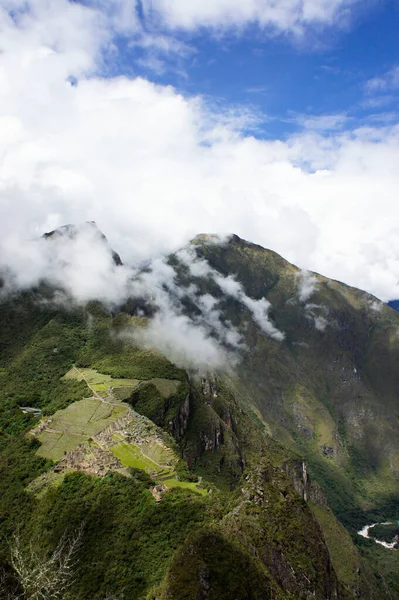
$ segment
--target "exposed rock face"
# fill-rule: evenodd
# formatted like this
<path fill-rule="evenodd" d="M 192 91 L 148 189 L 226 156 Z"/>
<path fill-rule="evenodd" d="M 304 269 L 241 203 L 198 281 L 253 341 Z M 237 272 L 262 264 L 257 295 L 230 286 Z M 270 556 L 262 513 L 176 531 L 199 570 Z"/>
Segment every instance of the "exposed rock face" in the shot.
<path fill-rule="evenodd" d="M 172 419 L 169 423 L 171 432 L 174 437 L 179 440 L 183 437 L 187 429 L 188 422 L 190 414 L 190 394 L 188 393 L 183 404 L 178 410 L 176 417 Z"/>
<path fill-rule="evenodd" d="M 327 504 L 324 494 L 320 486 L 316 483 L 311 481 L 308 472 L 306 462 L 302 460 L 290 460 L 283 463 L 282 470 L 289 478 L 298 494 L 300 495 L 303 500 L 314 502 L 312 503 L 326 506 Z"/>
<path fill-rule="evenodd" d="M 213 429 L 210 436 L 210 432 L 201 431 L 200 436 L 201 440 L 203 444 L 204 451 L 208 452 L 212 452 L 218 450 L 224 442 L 223 430 L 220 426 Z"/>
<path fill-rule="evenodd" d="M 211 376 L 201 378 L 201 391 L 203 396 L 211 403 L 212 398 L 217 398 L 219 394 L 219 388 L 218 384 L 217 379 Z"/>
<path fill-rule="evenodd" d="M 191 537 L 177 555 L 172 567 L 165 597 L 171 600 L 181 597 L 177 590 L 189 585 L 191 590 L 196 589 L 189 598 L 220 598 L 244 600 L 253 599 L 260 600 L 290 597 L 299 600 L 343 600 L 347 597 L 340 587 L 321 531 L 310 509 L 298 496 L 285 473 L 267 462 L 263 462 L 248 474 L 236 505 L 215 528 L 198 532 Z M 307 479 L 307 472 L 302 476 Z"/>
<path fill-rule="evenodd" d="M 162 484 L 154 486 L 151 490 L 151 493 L 157 503 L 161 502 L 163 493 L 167 491 L 167 487 L 163 484 Z"/>

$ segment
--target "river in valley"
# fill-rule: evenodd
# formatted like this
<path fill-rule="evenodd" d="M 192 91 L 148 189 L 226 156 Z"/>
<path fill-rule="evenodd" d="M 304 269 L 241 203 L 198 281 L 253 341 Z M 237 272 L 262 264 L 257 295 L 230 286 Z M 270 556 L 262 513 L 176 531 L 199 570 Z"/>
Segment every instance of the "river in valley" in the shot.
<path fill-rule="evenodd" d="M 357 534 L 367 539 L 372 539 L 377 543 L 389 549 L 394 549 L 398 544 L 397 539 L 390 543 L 380 540 L 374 538 L 369 535 L 370 530 L 377 525 L 395 525 L 395 522 L 386 522 L 382 523 L 376 523 L 369 525 L 364 526 Z"/>

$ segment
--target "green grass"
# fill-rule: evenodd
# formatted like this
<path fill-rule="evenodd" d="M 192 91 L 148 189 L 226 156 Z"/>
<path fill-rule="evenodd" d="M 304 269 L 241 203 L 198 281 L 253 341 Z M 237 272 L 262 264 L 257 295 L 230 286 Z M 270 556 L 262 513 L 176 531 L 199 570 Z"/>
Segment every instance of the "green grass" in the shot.
<path fill-rule="evenodd" d="M 176 393 L 181 382 L 178 380 L 171 380 L 159 378 L 154 378 L 150 380 L 149 379 L 149 383 L 153 383 L 163 398 L 168 398 L 172 395 Z"/>
<path fill-rule="evenodd" d="M 168 479 L 170 478 L 166 478 L 162 480 L 165 485 L 169 488 L 181 488 L 196 492 L 204 496 L 208 494 L 207 490 L 199 487 L 197 483 L 191 482 L 181 481 L 174 478 Z"/>
<path fill-rule="evenodd" d="M 42 444 L 37 453 L 38 455 L 55 461 L 63 458 L 65 452 L 72 450 L 77 447 L 80 443 L 97 434 L 104 429 L 110 424 L 124 415 L 128 409 L 126 406 L 106 404 L 95 398 L 87 398 L 74 403 L 69 406 L 65 409 L 55 413 L 47 427 L 50 431 L 44 430 L 36 436 Z"/>
<path fill-rule="evenodd" d="M 170 467 L 175 466 L 178 461 L 178 456 L 174 453 L 172 449 L 162 446 L 158 441 L 154 439 L 149 439 L 151 440 L 144 441 L 141 445 L 143 452 L 152 460 L 156 463 L 163 466 Z"/>
<path fill-rule="evenodd" d="M 127 398 L 136 387 L 137 387 L 140 382 L 136 379 L 114 379 L 109 375 L 101 373 L 94 369 L 88 368 L 79 368 L 73 367 L 64 375 L 63 379 L 67 380 L 74 379 L 80 381 L 86 381 L 91 388 L 101 396 L 103 396 L 102 392 L 111 393 L 115 389 L 122 392 L 126 387 Z"/>
<path fill-rule="evenodd" d="M 138 388 L 142 381 L 145 381 L 154 385 L 163 399 L 168 398 L 177 392 L 180 384 L 180 380 L 157 378 L 141 380 L 128 378 L 114 378 L 110 375 L 98 372 L 96 369 L 80 367 L 82 368 L 73 367 L 64 375 L 63 380 L 69 380 L 86 381 L 93 391 L 103 397 L 112 394 L 117 400 L 122 401 L 128 399 L 134 390 Z"/>
<path fill-rule="evenodd" d="M 62 459 L 65 453 L 74 449 L 81 443 L 87 439 L 85 436 L 73 434 L 57 433 L 44 431 L 37 437 L 41 443 L 40 447 L 37 451 L 37 455 L 54 461 L 58 461 Z"/>
<path fill-rule="evenodd" d="M 141 450 L 137 445 L 123 441 L 111 447 L 111 450 L 124 466 L 141 469 L 151 473 L 157 473 L 161 471 L 161 467 L 144 455 Z"/>
<path fill-rule="evenodd" d="M 196 492 L 205 496 L 208 490 L 200 488 L 196 482 L 181 481 L 176 478 L 176 474 L 171 466 L 166 466 L 165 464 L 157 463 L 150 459 L 146 454 L 148 449 L 154 454 L 163 461 L 171 459 L 167 450 L 163 448 L 155 441 L 151 441 L 152 449 L 149 448 L 150 442 L 144 445 L 145 451 L 144 455 L 139 445 L 122 441 L 111 447 L 111 450 L 124 466 L 144 470 L 154 478 L 159 483 L 163 483 L 169 488 L 181 488 Z M 154 452 L 156 444 L 159 448 L 159 453 Z M 116 434 L 115 439 L 119 438 Z M 173 451 L 170 452 L 173 456 Z"/>
<path fill-rule="evenodd" d="M 96 398 L 88 398 L 75 403 L 63 410 L 56 413 L 53 417 L 50 426 L 51 429 L 58 430 L 68 433 L 73 433 L 83 435 L 88 437 L 96 435 L 111 423 L 124 415 L 129 408 L 127 406 L 107 404 Z"/>
<path fill-rule="evenodd" d="M 335 571 L 342 582 L 349 587 L 354 586 L 358 588 L 360 583 L 359 580 L 359 573 L 361 566 L 361 558 L 355 547 L 349 534 L 338 522 L 331 511 L 327 507 L 316 505 L 312 505 L 312 509 L 321 527 L 329 549 Z"/>

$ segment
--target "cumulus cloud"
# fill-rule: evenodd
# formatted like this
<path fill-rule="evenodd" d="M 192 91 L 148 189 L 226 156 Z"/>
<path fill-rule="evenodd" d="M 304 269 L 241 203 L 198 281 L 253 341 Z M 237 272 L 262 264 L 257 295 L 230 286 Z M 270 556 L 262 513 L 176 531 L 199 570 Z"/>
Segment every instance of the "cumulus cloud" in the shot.
<path fill-rule="evenodd" d="M 100 77 L 104 53 L 113 53 L 115 32 L 121 33 L 124 26 L 137 41 L 142 34 L 130 2 L 115 2 L 109 9 L 99 0 L 85 5 L 65 0 L 38 0 L 34 3 L 0 0 L 1 53 L 0 58 L 0 262 L 10 262 L 24 281 L 24 241 L 66 223 L 95 220 L 128 265 L 179 248 L 200 231 L 232 232 L 276 251 L 302 268 L 316 271 L 371 292 L 384 299 L 399 297 L 399 229 L 396 223 L 399 149 L 399 127 L 394 124 L 342 132 L 307 131 L 283 141 L 258 139 L 247 134 L 248 111 L 230 114 L 226 120 L 200 97 L 185 97 L 169 86 L 160 86 L 140 77 Z M 221 2 L 168 4 L 158 1 L 151 5 L 173 24 L 199 22 L 193 11 L 205 22 L 209 10 L 223 16 L 228 9 Z M 279 3 L 275 11 L 291 7 L 305 23 L 324 11 L 330 18 L 348 2 L 317 2 Z M 240 3 L 245 19 L 254 19 L 268 3 Z M 239 10 L 233 1 L 231 12 Z M 183 11 L 195 16 L 182 17 Z"/>
<path fill-rule="evenodd" d="M 297 274 L 298 290 L 298 298 L 300 302 L 304 304 L 305 317 L 311 321 L 316 329 L 321 332 L 325 331 L 326 328 L 329 323 L 327 319 L 328 311 L 327 307 L 317 304 L 308 302 L 318 288 L 318 280 L 314 273 L 312 273 L 306 270 L 302 270 Z"/>
<path fill-rule="evenodd" d="M 294 120 L 299 125 L 305 129 L 316 131 L 330 131 L 343 129 L 348 123 L 349 117 L 345 114 L 333 114 L 331 115 L 297 115 Z"/>
<path fill-rule="evenodd" d="M 282 341 L 285 337 L 284 333 L 278 330 L 271 321 L 268 314 L 271 307 L 270 302 L 264 298 L 257 300 L 246 295 L 242 285 L 231 276 L 224 278 L 218 274 L 214 276 L 216 282 L 222 290 L 222 291 L 231 296 L 246 306 L 251 313 L 254 320 L 264 332 L 272 338 L 278 341 Z"/>
<path fill-rule="evenodd" d="M 268 316 L 270 304 L 266 299 L 256 300 L 247 296 L 241 284 L 230 276 L 225 277 L 212 268 L 206 261 L 196 257 L 195 251 L 192 246 L 179 251 L 176 256 L 189 270 L 193 278 L 212 278 L 223 293 L 222 297 L 215 298 L 209 293 L 202 294 L 195 282 L 185 286 L 178 282 L 177 273 L 171 265 L 159 258 L 153 261 L 147 269 L 136 277 L 132 286 L 132 293 L 145 298 L 156 307 L 156 313 L 145 328 L 139 328 L 127 334 L 138 344 L 147 348 L 155 348 L 177 364 L 186 368 L 207 369 L 230 369 L 238 362 L 241 353 L 247 351 L 242 332 L 238 331 L 226 317 L 223 312 L 223 301 L 226 296 L 233 297 L 246 307 L 263 332 L 273 339 L 281 342 L 285 336 L 273 325 Z M 184 308 L 184 301 L 187 297 L 195 308 L 188 315 Z M 214 237 L 209 243 L 217 242 Z"/>

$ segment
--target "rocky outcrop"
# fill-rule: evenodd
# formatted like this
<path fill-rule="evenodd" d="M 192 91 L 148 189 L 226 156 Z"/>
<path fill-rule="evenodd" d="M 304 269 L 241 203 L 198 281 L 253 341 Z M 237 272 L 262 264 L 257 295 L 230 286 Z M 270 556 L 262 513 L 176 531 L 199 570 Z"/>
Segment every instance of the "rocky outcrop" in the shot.
<path fill-rule="evenodd" d="M 281 469 L 288 477 L 292 483 L 294 488 L 303 500 L 312 502 L 315 504 L 327 506 L 327 502 L 322 489 L 317 483 L 311 481 L 308 472 L 307 466 L 305 461 L 299 459 L 295 460 L 291 460 L 284 462 Z"/>
<path fill-rule="evenodd" d="M 176 416 L 170 420 L 169 425 L 171 434 L 179 441 L 184 435 L 187 429 L 188 422 L 190 414 L 190 394 L 188 393 L 186 397 L 184 402 L 178 410 Z"/>
<path fill-rule="evenodd" d="M 212 376 L 208 376 L 201 379 L 201 392 L 208 402 L 209 404 L 213 398 L 217 398 L 219 394 L 219 388 L 217 380 Z"/>
<path fill-rule="evenodd" d="M 218 450 L 224 442 L 223 428 L 219 427 L 215 427 L 211 432 L 200 431 L 200 438 L 203 445 L 204 451 L 210 451 L 212 452 Z"/>

